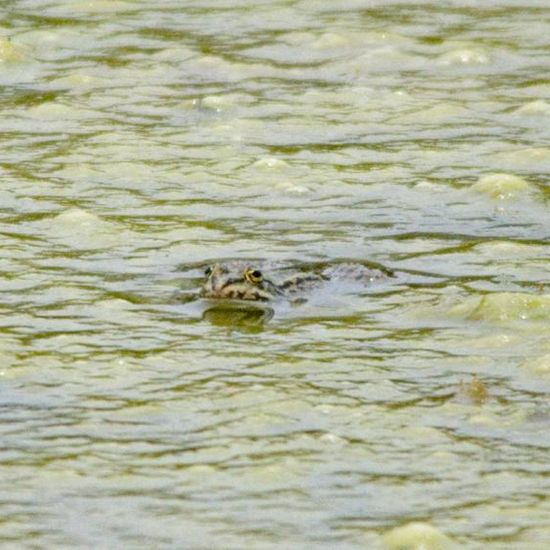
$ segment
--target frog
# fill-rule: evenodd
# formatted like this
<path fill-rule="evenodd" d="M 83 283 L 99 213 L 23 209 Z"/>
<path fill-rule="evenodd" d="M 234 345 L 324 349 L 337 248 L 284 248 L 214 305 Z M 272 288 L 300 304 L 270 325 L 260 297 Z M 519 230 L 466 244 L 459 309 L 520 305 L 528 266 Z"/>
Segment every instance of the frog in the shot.
<path fill-rule="evenodd" d="M 354 282 L 365 286 L 378 279 L 383 279 L 390 275 L 389 271 L 365 266 L 361 263 L 351 263 L 347 262 L 339 263 L 317 270 L 307 270 L 302 265 L 300 272 L 278 281 L 272 275 L 265 273 L 261 266 L 248 262 L 226 262 L 209 265 L 204 272 L 205 279 L 202 288 L 202 296 L 210 299 L 223 300 L 235 300 L 251 302 L 270 302 L 280 299 L 285 299 L 293 303 L 302 303 L 307 300 L 307 296 L 316 289 L 329 282 L 341 281 Z"/>

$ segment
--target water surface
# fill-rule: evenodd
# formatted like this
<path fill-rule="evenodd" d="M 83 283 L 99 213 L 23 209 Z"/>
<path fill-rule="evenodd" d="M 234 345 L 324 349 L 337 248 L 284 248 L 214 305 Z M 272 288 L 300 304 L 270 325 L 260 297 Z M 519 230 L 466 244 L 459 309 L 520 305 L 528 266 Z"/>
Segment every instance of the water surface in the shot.
<path fill-rule="evenodd" d="M 1 241 L 0 432 L 1 542 L 12 547 L 367 548 L 415 548 L 415 537 L 394 542 L 395 529 L 418 521 L 434 528 L 446 543 L 471 548 L 545 548 L 549 539 L 550 322 L 549 265 L 550 86 L 548 52 L 550 14 L 545 2 L 502 0 L 488 2 L 298 1 L 127 1 L 11 0 L 3 3 L 0 33 Z M 189 297 L 200 285 L 204 264 L 235 258 L 255 258 L 292 265 L 373 261 L 397 273 L 390 282 L 361 291 L 316 295 L 300 307 L 276 306 L 272 316 L 215 307 Z"/>

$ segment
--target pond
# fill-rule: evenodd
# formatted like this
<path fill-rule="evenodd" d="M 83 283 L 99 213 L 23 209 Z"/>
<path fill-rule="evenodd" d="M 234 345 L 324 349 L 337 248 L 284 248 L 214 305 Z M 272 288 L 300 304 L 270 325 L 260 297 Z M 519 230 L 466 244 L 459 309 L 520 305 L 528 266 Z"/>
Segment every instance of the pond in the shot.
<path fill-rule="evenodd" d="M 158 0 L 6 0 L 0 30 L 1 243 L 0 422 L 0 542 L 11 547 L 338 548 L 545 548 L 549 541 L 550 363 L 550 108 L 549 13 L 544 1 L 494 0 L 487 3 L 374 0 Z M 295 301 L 237 303 L 200 296 L 206 267 L 237 260 L 271 278 L 317 273 L 338 265 L 377 266 L 389 277 L 358 287 L 335 279 Z"/>

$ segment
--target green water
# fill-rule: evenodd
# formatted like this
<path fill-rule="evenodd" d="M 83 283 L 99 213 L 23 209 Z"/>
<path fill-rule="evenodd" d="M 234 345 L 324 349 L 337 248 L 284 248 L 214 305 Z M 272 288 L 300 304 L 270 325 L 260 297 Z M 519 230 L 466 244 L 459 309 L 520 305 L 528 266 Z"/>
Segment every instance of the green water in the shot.
<path fill-rule="evenodd" d="M 544 549 L 549 545 L 550 243 L 550 63 L 548 55 L 550 12 L 545 1 L 437 2 L 274 0 L 119 1 L 11 0 L 0 5 L 0 229 L 2 252 L 0 275 L 0 544 L 12 548 L 447 548 Z M 354 292 L 326 291 L 295 307 L 282 303 L 271 311 L 227 309 L 193 297 L 205 264 L 234 258 L 254 258 L 291 265 L 372 261 L 396 272 L 393 280 Z"/>

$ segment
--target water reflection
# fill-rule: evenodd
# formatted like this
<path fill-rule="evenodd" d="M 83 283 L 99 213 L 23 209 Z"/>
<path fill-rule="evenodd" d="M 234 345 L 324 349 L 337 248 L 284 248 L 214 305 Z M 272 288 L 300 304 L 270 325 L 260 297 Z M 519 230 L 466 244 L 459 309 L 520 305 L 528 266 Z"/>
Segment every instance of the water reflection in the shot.
<path fill-rule="evenodd" d="M 229 328 L 232 330 L 251 332 L 261 332 L 264 325 L 267 322 L 274 316 L 274 311 L 271 307 L 245 304 L 235 304 L 225 303 L 208 307 L 201 317 L 215 326 Z"/>

